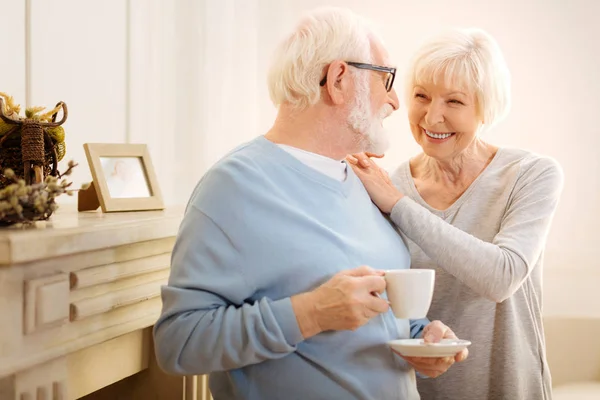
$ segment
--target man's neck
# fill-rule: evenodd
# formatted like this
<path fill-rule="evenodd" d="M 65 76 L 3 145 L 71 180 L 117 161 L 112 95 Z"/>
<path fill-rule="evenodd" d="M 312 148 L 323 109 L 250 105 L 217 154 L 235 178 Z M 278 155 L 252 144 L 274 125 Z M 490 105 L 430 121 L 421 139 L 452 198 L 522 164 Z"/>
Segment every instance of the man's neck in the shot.
<path fill-rule="evenodd" d="M 333 114 L 329 108 L 314 106 L 302 111 L 294 111 L 285 106 L 281 106 L 273 127 L 265 134 L 265 138 L 277 144 L 283 144 L 328 157 L 337 160 L 343 160 L 347 154 L 361 151 L 359 142 L 353 132 L 348 128 L 348 124 Z"/>

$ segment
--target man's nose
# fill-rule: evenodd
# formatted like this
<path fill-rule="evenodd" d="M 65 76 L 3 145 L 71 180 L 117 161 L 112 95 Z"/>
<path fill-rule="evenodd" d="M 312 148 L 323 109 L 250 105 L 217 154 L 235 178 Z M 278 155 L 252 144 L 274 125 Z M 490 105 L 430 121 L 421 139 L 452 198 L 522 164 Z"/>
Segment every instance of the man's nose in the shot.
<path fill-rule="evenodd" d="M 394 111 L 398 110 L 399 106 L 399 100 L 396 92 L 394 88 L 391 88 L 393 89 L 389 92 L 388 93 L 388 99 L 389 104 L 393 107 Z"/>

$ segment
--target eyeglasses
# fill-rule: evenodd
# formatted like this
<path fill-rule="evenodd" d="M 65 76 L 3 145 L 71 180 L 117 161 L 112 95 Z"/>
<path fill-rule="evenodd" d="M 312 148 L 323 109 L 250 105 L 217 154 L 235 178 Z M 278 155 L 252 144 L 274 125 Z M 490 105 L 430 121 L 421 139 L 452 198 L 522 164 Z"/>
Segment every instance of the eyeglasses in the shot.
<path fill-rule="evenodd" d="M 386 82 L 385 80 L 385 85 L 387 92 L 391 92 L 395 78 L 396 72 L 396 68 L 380 66 L 371 64 L 364 63 L 350 62 L 346 62 L 347 64 L 356 68 L 370 70 L 387 73 Z M 324 86 L 327 81 L 327 74 L 320 82 L 320 86 Z"/>

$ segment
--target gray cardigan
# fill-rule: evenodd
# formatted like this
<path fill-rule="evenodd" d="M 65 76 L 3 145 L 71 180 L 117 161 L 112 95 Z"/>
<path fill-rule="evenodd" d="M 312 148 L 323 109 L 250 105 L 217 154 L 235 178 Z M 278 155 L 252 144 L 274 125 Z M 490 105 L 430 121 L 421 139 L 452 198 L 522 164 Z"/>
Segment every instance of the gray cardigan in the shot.
<path fill-rule="evenodd" d="M 400 166 L 392 176 L 392 181 L 406 196 L 393 207 L 391 218 L 399 228 L 410 250 L 413 268 L 432 268 L 436 270 L 435 294 L 428 316 L 430 320 L 440 320 L 452 328 L 459 338 L 472 340 L 469 360 L 454 365 L 447 373 L 436 379 L 419 379 L 418 388 L 423 400 L 551 400 L 551 379 L 546 360 L 542 316 L 542 270 L 544 246 L 563 185 L 562 169 L 554 160 L 520 150 L 501 148 L 487 167 L 455 203 L 445 210 L 436 210 L 427 205 L 416 190 L 408 162 Z"/>

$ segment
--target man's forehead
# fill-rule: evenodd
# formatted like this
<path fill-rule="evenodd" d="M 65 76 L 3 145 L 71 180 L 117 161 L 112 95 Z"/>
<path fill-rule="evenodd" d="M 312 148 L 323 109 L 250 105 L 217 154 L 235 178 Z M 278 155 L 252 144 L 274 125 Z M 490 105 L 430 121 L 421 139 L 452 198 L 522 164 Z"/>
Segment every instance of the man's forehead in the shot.
<path fill-rule="evenodd" d="M 371 39 L 371 50 L 374 63 L 384 66 L 392 66 L 388 51 L 382 43 L 378 40 Z"/>

